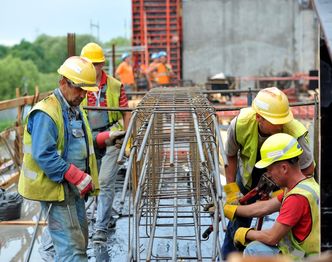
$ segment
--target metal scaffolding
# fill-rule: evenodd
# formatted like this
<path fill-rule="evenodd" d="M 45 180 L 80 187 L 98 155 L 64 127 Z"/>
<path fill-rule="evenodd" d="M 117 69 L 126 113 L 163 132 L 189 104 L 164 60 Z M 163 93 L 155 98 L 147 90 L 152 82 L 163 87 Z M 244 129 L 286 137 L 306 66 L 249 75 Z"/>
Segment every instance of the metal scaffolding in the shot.
<path fill-rule="evenodd" d="M 220 167 L 219 160 L 225 160 L 220 132 L 214 109 L 205 96 L 197 88 L 154 88 L 146 95 L 133 113 L 118 161 L 122 163 L 127 142 L 131 142 L 131 146 L 125 183 L 131 182 L 133 193 L 133 218 L 130 222 L 130 233 L 128 261 L 189 261 L 215 261 L 220 252 L 219 233 L 219 225 L 225 230 L 225 221 L 222 206 L 222 187 L 220 181 L 220 176 L 225 170 Z M 206 228 L 213 228 L 213 233 L 205 239 L 202 234 Z M 208 206 L 214 206 L 214 211 L 208 210 Z"/>

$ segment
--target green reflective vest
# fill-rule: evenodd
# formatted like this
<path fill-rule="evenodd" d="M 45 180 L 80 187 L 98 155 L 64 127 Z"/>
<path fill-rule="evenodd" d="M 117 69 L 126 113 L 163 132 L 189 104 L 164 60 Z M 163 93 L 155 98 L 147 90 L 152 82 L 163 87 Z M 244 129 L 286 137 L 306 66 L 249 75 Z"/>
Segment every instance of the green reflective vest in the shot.
<path fill-rule="evenodd" d="M 240 112 L 237 118 L 235 128 L 235 134 L 236 140 L 240 145 L 240 157 L 243 163 L 242 184 L 249 188 L 250 188 L 252 183 L 252 179 L 251 175 L 255 164 L 257 159 L 258 145 L 258 123 L 256 120 L 256 112 L 251 108 L 243 108 Z M 290 122 L 283 125 L 283 132 L 291 135 L 296 138 L 298 138 L 303 135 L 307 133 L 307 130 L 302 123 L 295 119 Z"/>
<path fill-rule="evenodd" d="M 119 103 L 121 87 L 121 82 L 114 78 L 110 76 L 107 76 L 107 80 L 106 99 L 107 107 L 119 107 Z M 112 131 L 115 131 L 115 129 L 120 130 L 124 130 L 123 125 L 124 127 L 122 113 L 118 111 L 108 111 L 108 116 L 110 124 L 111 123 L 117 122 L 118 124 L 117 125 L 112 127 Z M 87 106 L 87 97 L 86 97 L 81 104 L 81 106 Z"/>
<path fill-rule="evenodd" d="M 23 139 L 23 151 L 24 153 L 23 162 L 18 185 L 18 192 L 24 197 L 28 199 L 42 201 L 63 201 L 65 198 L 64 191 L 64 187 L 62 183 L 57 183 L 48 178 L 32 157 L 31 147 L 32 143 L 31 136 L 27 130 L 27 124 L 25 127 Z M 61 105 L 56 96 L 52 94 L 35 105 L 29 113 L 28 117 L 34 110 L 41 110 L 50 116 L 56 125 L 58 131 L 57 148 L 58 154 L 62 155 L 64 148 L 64 123 Z M 94 191 L 92 194 L 96 195 L 99 190 L 97 164 L 93 147 L 92 137 L 88 121 L 84 115 L 84 122 L 89 145 L 88 148 L 90 174 L 92 178 L 94 186 Z"/>
<path fill-rule="evenodd" d="M 284 195 L 283 202 L 289 196 L 294 194 L 301 195 L 307 198 L 309 203 L 311 212 L 312 226 L 311 230 L 309 234 L 304 241 L 298 242 L 293 235 L 291 231 L 281 240 L 278 247 L 282 253 L 290 256 L 294 260 L 299 260 L 305 257 L 318 254 L 320 251 L 320 242 L 319 238 L 320 234 L 319 211 L 319 186 L 316 182 L 313 177 L 311 177 L 302 181 L 291 190 Z"/>

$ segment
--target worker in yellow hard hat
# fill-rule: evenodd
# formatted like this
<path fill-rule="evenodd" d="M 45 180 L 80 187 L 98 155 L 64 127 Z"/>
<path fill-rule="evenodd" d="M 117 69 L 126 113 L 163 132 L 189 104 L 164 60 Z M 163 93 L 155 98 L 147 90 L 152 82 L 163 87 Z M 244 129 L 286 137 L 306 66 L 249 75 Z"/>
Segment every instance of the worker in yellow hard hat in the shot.
<path fill-rule="evenodd" d="M 259 201 L 250 205 L 245 205 L 241 206 L 226 204 L 224 207 L 225 214 L 231 221 L 236 217 L 262 217 L 276 212 L 280 212 L 272 227 L 258 231 L 249 227 L 240 227 L 235 231 L 234 240 L 235 244 L 244 247 L 244 256 L 274 256 L 280 254 L 289 255 L 292 261 L 301 260 L 305 257 L 316 255 L 320 252 L 320 234 L 319 211 L 319 186 L 313 178 L 305 176 L 301 170 L 299 159 L 303 152 L 301 147 L 296 138 L 284 133 L 278 133 L 269 137 L 263 144 L 260 150 L 261 159 L 254 166 L 259 169 L 267 169 L 267 176 L 271 179 L 279 186 L 285 189 L 284 192 L 266 201 Z"/>
<path fill-rule="evenodd" d="M 88 261 L 86 250 L 88 242 L 88 226 L 85 209 L 85 198 L 90 194 L 96 195 L 99 190 L 98 176 L 96 159 L 93 148 L 93 141 L 88 121 L 79 107 L 87 92 L 98 90 L 96 83 L 96 71 L 90 61 L 76 56 L 67 59 L 57 71 L 60 75 L 59 88 L 55 89 L 54 93 L 40 101 L 32 108 L 27 117 L 27 123 L 24 130 L 23 142 L 24 157 L 18 185 L 18 192 L 24 197 L 30 200 L 40 201 L 42 208 L 48 212 L 48 229 L 54 245 L 56 260 L 67 261 Z"/>
<path fill-rule="evenodd" d="M 302 123 L 294 119 L 290 109 L 287 97 L 282 91 L 275 87 L 260 90 L 254 100 L 251 107 L 242 109 L 237 117 L 232 120 L 227 132 L 227 139 L 225 143 L 225 148 L 228 164 L 225 168 L 226 174 L 226 184 L 224 188 L 227 203 L 236 203 L 242 195 L 247 193 L 256 186 L 261 176 L 266 170 L 254 168 L 256 161 L 260 159 L 259 149 L 264 141 L 273 134 L 282 132 L 290 134 L 296 138 L 304 151 L 299 158 L 299 165 L 304 175 L 309 176 L 313 175 L 314 169 L 314 164 L 313 157 L 308 140 L 308 132 Z M 229 253 L 237 250 L 233 243 L 233 237 L 235 232 L 238 227 L 249 227 L 251 222 L 251 218 L 243 218 L 239 217 L 234 221 L 228 223 L 228 227 L 222 247 L 222 258 L 226 259 Z"/>
<path fill-rule="evenodd" d="M 117 159 L 123 138 L 131 116 L 129 112 L 97 110 L 88 110 L 87 115 L 95 142 L 95 148 L 98 164 L 100 188 L 100 193 L 98 197 L 97 212 L 96 222 L 94 226 L 95 232 L 92 239 L 94 243 L 105 243 L 107 239 L 107 232 L 109 227 L 115 227 L 115 219 L 112 218 L 112 206 L 114 198 L 116 177 L 120 167 L 117 163 Z M 105 58 L 103 50 L 97 43 L 88 43 L 83 48 L 81 52 L 81 57 L 89 59 L 93 64 L 96 70 L 98 89 L 87 93 L 86 99 L 83 101 L 82 105 L 101 107 L 128 107 L 128 102 L 124 88 L 118 80 L 108 74 L 102 69 L 105 64 Z"/>

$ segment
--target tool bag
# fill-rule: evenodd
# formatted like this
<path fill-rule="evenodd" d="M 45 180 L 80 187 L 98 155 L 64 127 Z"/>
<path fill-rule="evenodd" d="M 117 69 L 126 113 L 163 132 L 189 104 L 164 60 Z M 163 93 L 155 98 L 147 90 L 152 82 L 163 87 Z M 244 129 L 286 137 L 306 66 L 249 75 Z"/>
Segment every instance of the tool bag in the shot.
<path fill-rule="evenodd" d="M 0 221 L 5 221 L 10 220 L 19 219 L 21 215 L 21 208 L 23 200 L 22 196 L 18 194 L 20 193 L 14 192 L 7 192 L 3 189 L 0 189 Z"/>

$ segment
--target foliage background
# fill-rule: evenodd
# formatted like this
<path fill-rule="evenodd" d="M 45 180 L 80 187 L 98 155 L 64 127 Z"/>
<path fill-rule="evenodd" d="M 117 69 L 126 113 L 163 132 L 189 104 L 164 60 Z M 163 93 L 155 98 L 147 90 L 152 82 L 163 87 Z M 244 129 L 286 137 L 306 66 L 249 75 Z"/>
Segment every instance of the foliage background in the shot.
<path fill-rule="evenodd" d="M 44 92 L 52 90 L 58 85 L 58 75 L 56 71 L 67 57 L 67 36 L 49 36 L 44 34 L 37 37 L 34 42 L 29 42 L 23 39 L 19 44 L 9 47 L 0 44 L 0 100 L 11 99 L 15 98 L 15 89 L 20 87 L 20 93 L 33 95 L 35 86 L 38 86 L 40 92 Z M 95 42 L 99 44 L 104 48 L 111 48 L 113 44 L 117 47 L 122 46 L 130 46 L 130 40 L 122 37 L 115 38 L 103 43 L 99 42 L 94 36 L 88 35 L 76 35 L 76 55 L 79 55 L 81 50 L 84 45 L 90 42 Z"/>

